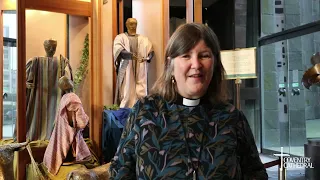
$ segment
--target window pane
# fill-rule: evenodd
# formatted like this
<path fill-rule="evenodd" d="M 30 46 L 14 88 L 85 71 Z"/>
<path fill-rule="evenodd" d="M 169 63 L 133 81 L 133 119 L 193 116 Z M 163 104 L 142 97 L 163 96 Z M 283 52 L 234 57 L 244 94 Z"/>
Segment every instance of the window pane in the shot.
<path fill-rule="evenodd" d="M 280 151 L 280 147 L 285 147 L 284 151 L 288 152 L 287 151 L 288 143 L 288 139 L 287 135 L 288 129 L 286 126 L 288 125 L 288 120 L 287 113 L 285 113 L 283 107 L 288 102 L 287 95 L 283 94 L 279 95 L 279 91 L 280 87 L 285 91 L 287 87 L 284 80 L 287 75 L 287 67 L 285 62 L 286 60 L 283 54 L 282 49 L 286 50 L 286 43 L 287 42 L 283 41 L 261 47 L 261 74 L 262 82 L 261 87 L 262 99 L 261 97 L 262 105 L 262 144 L 264 149 L 268 149 L 276 151 Z"/>
<path fill-rule="evenodd" d="M 3 49 L 4 54 L 3 57 L 3 91 L 4 95 L 3 104 L 3 138 L 12 138 L 15 126 L 17 109 L 16 110 L 17 78 L 17 47 L 10 47 L 8 46 L 4 46 Z M 16 21 L 16 14 L 12 12 L 5 12 L 3 17 L 4 29 L 4 37 L 16 39 L 17 30 Z M 5 43 L 4 44 L 13 44 L 11 43 Z"/>
<path fill-rule="evenodd" d="M 16 14 L 14 11 L 5 11 L 3 15 L 3 24 L 4 32 L 3 37 L 11 38 L 16 39 L 17 37 L 17 33 Z"/>
<path fill-rule="evenodd" d="M 16 64 L 17 60 L 17 56 L 16 47 L 8 47 L 4 46 L 4 51 L 8 51 L 9 56 L 7 57 L 9 58 L 4 58 L 3 77 L 3 91 L 6 95 L 4 96 L 3 105 L 3 121 L 4 119 L 3 125 L 4 123 L 3 130 L 3 136 L 4 138 L 8 138 L 12 137 L 15 124 L 16 120 L 16 105 L 17 83 L 17 66 Z"/>
<path fill-rule="evenodd" d="M 302 25 L 320 20 L 320 0 L 279 0 L 275 1 L 267 0 L 261 0 L 261 36 L 265 36 L 270 34 L 275 33 L 292 28 Z"/>
<path fill-rule="evenodd" d="M 289 128 L 290 136 L 290 149 L 291 154 L 302 156 L 305 154 L 304 149 L 304 144 L 307 143 L 307 139 L 312 138 L 320 138 L 319 128 L 320 122 L 320 115 L 319 110 L 320 106 L 319 102 L 320 96 L 320 90 L 319 86 L 313 86 L 309 89 L 304 88 L 301 82 L 298 86 L 294 86 L 294 83 L 299 83 L 305 71 L 313 66 L 310 60 L 313 54 L 320 51 L 320 32 L 314 32 L 316 33 L 309 34 L 291 39 L 288 40 L 289 66 L 289 85 L 290 87 L 289 92 L 292 92 L 294 90 L 300 90 L 300 93 L 296 95 L 291 95 L 289 99 L 290 107 L 290 130 Z"/>
<path fill-rule="evenodd" d="M 305 71 L 313 66 L 310 60 L 313 54 L 320 51 L 320 32 L 316 32 L 310 34 L 267 45 L 261 47 L 261 55 L 262 67 L 261 71 L 262 85 L 262 98 L 263 148 L 268 150 L 279 151 L 281 147 L 284 147 L 284 152 L 299 156 L 305 156 L 305 151 L 304 146 L 308 138 L 320 138 L 319 128 L 320 124 L 319 102 L 320 96 L 320 86 L 313 86 L 309 89 L 304 88 L 301 82 L 302 77 Z"/>

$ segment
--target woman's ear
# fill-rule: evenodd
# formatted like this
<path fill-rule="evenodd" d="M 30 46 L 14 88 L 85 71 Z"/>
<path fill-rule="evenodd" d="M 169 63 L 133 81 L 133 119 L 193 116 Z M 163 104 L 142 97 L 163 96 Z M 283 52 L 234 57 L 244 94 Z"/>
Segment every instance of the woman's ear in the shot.
<path fill-rule="evenodd" d="M 171 58 L 169 57 L 167 57 L 166 60 L 166 66 L 169 67 L 171 62 Z"/>

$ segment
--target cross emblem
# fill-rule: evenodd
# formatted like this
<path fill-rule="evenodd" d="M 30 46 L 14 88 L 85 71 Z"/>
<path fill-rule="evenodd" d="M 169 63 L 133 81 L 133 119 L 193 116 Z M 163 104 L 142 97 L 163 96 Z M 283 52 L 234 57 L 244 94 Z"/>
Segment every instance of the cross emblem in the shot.
<path fill-rule="evenodd" d="M 280 166 L 279 173 L 280 177 L 279 175 L 279 180 L 285 180 L 285 175 L 284 177 L 285 169 L 283 163 L 284 163 L 283 159 L 284 157 L 288 157 L 291 155 L 287 154 L 284 154 L 283 151 L 283 147 L 281 147 L 281 153 L 279 154 L 274 154 L 274 156 L 276 156 L 280 158 Z"/>

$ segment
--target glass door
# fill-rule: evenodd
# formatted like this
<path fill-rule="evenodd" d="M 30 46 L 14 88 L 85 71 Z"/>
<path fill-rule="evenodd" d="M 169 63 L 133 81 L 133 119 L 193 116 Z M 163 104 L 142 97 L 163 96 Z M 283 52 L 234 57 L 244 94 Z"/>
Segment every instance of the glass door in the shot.
<path fill-rule="evenodd" d="M 312 55 L 320 51 L 320 32 L 313 33 L 262 46 L 260 47 L 262 65 L 261 68 L 262 89 L 262 123 L 263 151 L 272 154 L 276 152 L 280 152 L 283 146 L 283 152 L 298 156 L 305 156 L 304 146 L 309 138 L 320 138 L 320 87 L 315 86 L 311 86 L 310 89 L 306 89 L 301 82 L 304 72 L 313 66 L 311 59 Z"/>
<path fill-rule="evenodd" d="M 319 21 L 320 17 L 319 0 L 309 1 L 301 1 L 281 0 L 275 1 L 261 0 L 260 17 L 260 23 L 261 27 L 260 32 L 259 46 L 261 62 L 261 89 L 262 133 L 262 152 L 271 154 L 280 152 L 282 146 L 285 153 L 301 156 L 305 156 L 304 147 L 309 138 L 320 138 L 320 133 L 318 130 L 320 127 L 320 92 L 319 87 L 304 88 L 301 82 L 304 72 L 312 66 L 310 59 L 313 54 L 320 51 L 320 42 Z"/>
<path fill-rule="evenodd" d="M 261 98 L 262 116 L 262 142 L 263 152 L 269 151 L 270 155 L 276 152 L 280 152 L 282 146 L 285 153 L 289 153 L 289 143 L 290 145 L 289 138 L 290 133 L 289 130 L 289 107 L 288 107 L 290 95 L 288 92 L 288 70 L 287 55 L 286 51 L 287 47 L 287 41 L 281 41 L 274 43 L 270 44 L 260 47 L 261 57 L 261 78 L 262 82 L 261 87 L 262 94 Z"/>
<path fill-rule="evenodd" d="M 288 63 L 289 78 L 288 85 L 288 93 L 290 94 L 289 113 L 290 154 L 301 156 L 305 156 L 304 148 L 304 144 L 307 143 L 307 139 L 312 138 L 320 138 L 320 89 L 316 86 L 311 86 L 309 90 L 302 85 L 301 80 L 305 71 L 314 66 L 311 62 L 311 58 L 313 54 L 320 51 L 320 32 L 313 33 L 290 39 L 287 40 L 288 48 L 287 47 Z"/>

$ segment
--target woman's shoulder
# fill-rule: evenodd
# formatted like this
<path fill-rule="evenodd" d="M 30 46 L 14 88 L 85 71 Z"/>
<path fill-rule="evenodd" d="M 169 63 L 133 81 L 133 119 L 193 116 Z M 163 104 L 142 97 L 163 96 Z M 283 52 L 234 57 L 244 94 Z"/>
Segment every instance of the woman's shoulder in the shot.
<path fill-rule="evenodd" d="M 139 99 L 138 100 L 136 104 L 147 106 L 152 105 L 152 106 L 156 105 L 160 105 L 161 104 L 166 103 L 165 99 L 161 97 L 162 96 L 155 94 L 151 94 L 153 95 L 148 95 L 143 97 Z"/>
<path fill-rule="evenodd" d="M 244 119 L 245 117 L 242 111 L 240 110 L 234 105 L 230 103 L 220 103 L 222 104 L 218 104 L 213 107 L 213 111 L 215 111 L 219 112 L 220 116 L 223 116 L 227 118 L 228 119 L 232 119 L 236 121 L 240 121 Z"/>
<path fill-rule="evenodd" d="M 164 98 L 163 99 L 160 95 L 152 94 L 154 95 L 149 95 L 141 98 L 139 99 L 138 100 L 134 106 L 133 109 L 140 111 L 142 110 L 153 111 L 159 111 L 165 107 L 167 103 Z"/>
<path fill-rule="evenodd" d="M 135 123 L 139 124 L 140 126 L 151 123 L 152 124 L 157 124 L 157 119 L 158 115 L 162 113 L 164 110 L 166 106 L 166 102 L 165 101 L 161 96 L 155 95 L 150 95 L 139 99 L 132 109 L 132 110 L 135 115 Z"/>
<path fill-rule="evenodd" d="M 213 105 L 212 107 L 214 110 L 221 111 L 225 113 L 237 113 L 239 111 L 233 104 L 226 102 L 225 103 L 221 103 Z"/>

